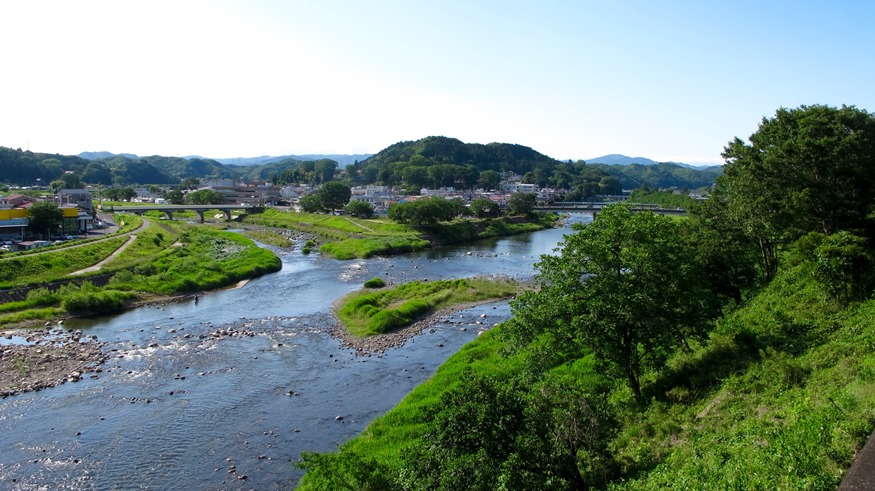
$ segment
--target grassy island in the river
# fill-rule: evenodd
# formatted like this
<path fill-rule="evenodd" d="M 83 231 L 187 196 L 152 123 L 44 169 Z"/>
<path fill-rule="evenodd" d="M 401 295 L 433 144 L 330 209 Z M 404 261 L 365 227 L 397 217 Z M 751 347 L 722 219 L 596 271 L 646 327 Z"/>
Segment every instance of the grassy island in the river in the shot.
<path fill-rule="evenodd" d="M 367 289 L 352 293 L 340 300 L 337 315 L 340 320 L 352 335 L 362 337 L 381 334 L 410 325 L 420 317 L 441 309 L 512 297 L 523 290 L 523 284 L 510 278 L 479 278 L 474 278 L 426 282 L 418 281 L 376 290 Z"/>

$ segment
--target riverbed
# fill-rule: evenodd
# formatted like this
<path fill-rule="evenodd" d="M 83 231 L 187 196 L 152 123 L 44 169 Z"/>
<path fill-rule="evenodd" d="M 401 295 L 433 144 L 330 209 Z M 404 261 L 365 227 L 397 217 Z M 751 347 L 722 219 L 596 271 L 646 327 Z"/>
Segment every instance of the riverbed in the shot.
<path fill-rule="evenodd" d="M 0 446 L 0 489 L 291 489 L 303 473 L 291 465 L 303 451 L 329 451 L 363 430 L 372 419 L 386 412 L 477 333 L 508 318 L 510 311 L 507 301 L 479 306 L 437 318 L 431 328 L 408 340 L 403 346 L 365 357 L 331 337 L 331 303 L 376 276 L 390 283 L 501 274 L 527 281 L 533 275 L 533 265 L 542 254 L 551 253 L 567 229 L 553 229 L 525 235 L 395 257 L 343 262 L 298 252 L 282 253 L 283 270 L 251 281 L 242 287 L 203 295 L 195 300 L 139 308 L 112 317 L 68 320 L 64 327 L 98 340 L 108 357 L 100 373 L 89 374 L 77 382 L 0 399 L 0 424 L 4 445 Z"/>

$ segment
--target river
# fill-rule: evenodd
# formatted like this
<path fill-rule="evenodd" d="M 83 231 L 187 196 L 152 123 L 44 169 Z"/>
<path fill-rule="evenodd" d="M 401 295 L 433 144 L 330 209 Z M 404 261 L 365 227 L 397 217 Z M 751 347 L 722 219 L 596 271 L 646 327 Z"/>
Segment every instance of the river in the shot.
<path fill-rule="evenodd" d="M 481 274 L 504 274 L 523 279 L 531 278 L 538 256 L 551 253 L 568 229 L 559 229 L 394 257 L 342 262 L 296 252 L 282 255 L 283 270 L 248 282 L 244 287 L 201 295 L 199 300 L 140 308 L 106 318 L 68 320 L 66 329 L 79 329 L 105 343 L 111 356 L 100 373 L 86 375 L 82 381 L 0 400 L 0 489 L 291 489 L 303 473 L 291 465 L 303 451 L 329 451 L 361 432 L 372 419 L 388 411 L 459 348 L 476 337 L 484 313 L 488 325 L 506 319 L 511 314 L 507 302 L 479 306 L 441 318 L 434 332 L 426 332 L 379 356 L 358 356 L 327 334 L 332 322 L 331 303 L 375 276 L 394 284 L 417 279 L 463 278 Z M 210 334 L 222 329 L 239 331 L 242 335 L 214 337 Z"/>

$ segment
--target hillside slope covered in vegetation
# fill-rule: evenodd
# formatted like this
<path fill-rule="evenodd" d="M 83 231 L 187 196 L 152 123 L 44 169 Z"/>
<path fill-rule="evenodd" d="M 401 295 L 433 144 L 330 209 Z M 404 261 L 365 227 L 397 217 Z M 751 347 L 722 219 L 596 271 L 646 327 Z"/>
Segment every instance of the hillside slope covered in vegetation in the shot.
<path fill-rule="evenodd" d="M 605 209 L 591 225 L 580 226 L 564 240 L 557 255 L 544 256 L 536 267 L 538 287 L 512 301 L 512 319 L 463 348 L 392 411 L 373 422 L 364 433 L 331 454 L 304 454 L 298 465 L 308 470 L 300 489 L 835 489 L 875 425 L 875 299 L 875 249 L 872 245 L 875 172 L 875 116 L 852 107 L 807 106 L 778 110 L 773 118 L 765 118 L 749 141 L 733 140 L 726 149 L 727 168 L 710 199 L 693 207 L 689 221 L 674 221 L 619 205 Z"/>

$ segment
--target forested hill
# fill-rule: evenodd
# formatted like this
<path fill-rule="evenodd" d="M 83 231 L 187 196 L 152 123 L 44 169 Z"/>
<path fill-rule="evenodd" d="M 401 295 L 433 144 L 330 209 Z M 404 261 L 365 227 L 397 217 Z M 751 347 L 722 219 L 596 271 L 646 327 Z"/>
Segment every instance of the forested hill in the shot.
<path fill-rule="evenodd" d="M 675 187 L 679 188 L 694 189 L 711 186 L 723 172 L 722 166 L 713 166 L 695 169 L 678 165 L 674 163 L 659 163 L 651 165 L 633 164 L 625 165 L 589 164 L 602 170 L 619 180 L 624 189 L 637 189 L 646 184 L 649 188 L 658 188 L 662 189 Z"/>
<path fill-rule="evenodd" d="M 8 148 L 0 146 L 0 182 L 21 185 L 32 185 L 40 183 L 46 184 L 61 177 L 67 171 L 81 173 L 88 164 L 88 160 L 75 156 L 68 156 L 57 154 L 47 154 Z"/>
<path fill-rule="evenodd" d="M 551 168 L 560 162 L 523 145 L 500 143 L 480 144 L 464 143 L 458 139 L 440 136 L 430 136 L 416 141 L 404 141 L 392 145 L 358 164 L 347 167 L 347 172 L 353 179 L 364 182 L 375 182 L 388 185 L 400 183 L 405 176 L 403 170 L 407 167 L 422 168 L 451 165 L 479 173 L 483 171 L 511 171 L 523 175 L 537 168 Z M 456 174 L 462 174 L 461 169 L 456 169 Z M 407 170 L 408 174 L 415 171 Z"/>
<path fill-rule="evenodd" d="M 458 139 L 439 136 L 431 136 L 415 141 L 406 141 L 393 144 L 366 160 L 346 168 L 348 178 L 356 184 L 375 183 L 385 185 L 403 185 L 413 188 L 420 186 L 436 187 L 440 185 L 468 187 L 489 181 L 489 174 L 510 171 L 523 176 L 522 182 L 536 184 L 541 187 L 552 187 L 579 191 L 585 196 L 592 192 L 598 194 L 614 187 L 608 177 L 615 179 L 623 189 L 638 189 L 644 184 L 652 188 L 668 188 L 672 187 L 693 189 L 711 186 L 722 172 L 722 167 L 716 166 L 700 170 L 669 163 L 646 166 L 638 165 L 589 165 L 582 161 L 572 162 L 559 161 L 522 145 L 502 143 L 478 144 L 464 143 Z"/>
<path fill-rule="evenodd" d="M 187 178 L 207 179 L 216 178 L 247 180 L 268 180 L 287 170 L 300 166 L 303 162 L 291 159 L 267 164 L 243 166 L 226 165 L 211 159 L 153 156 L 139 157 L 132 155 L 111 155 L 101 158 L 88 159 L 77 156 L 38 153 L 0 147 L 0 183 L 28 186 L 50 183 L 59 179 L 66 173 L 74 173 L 84 184 L 120 185 L 176 184 Z"/>

